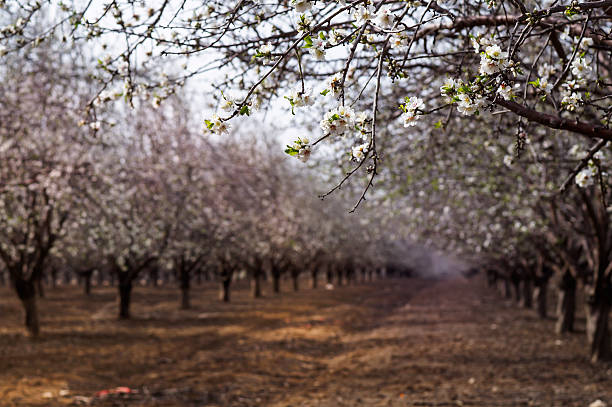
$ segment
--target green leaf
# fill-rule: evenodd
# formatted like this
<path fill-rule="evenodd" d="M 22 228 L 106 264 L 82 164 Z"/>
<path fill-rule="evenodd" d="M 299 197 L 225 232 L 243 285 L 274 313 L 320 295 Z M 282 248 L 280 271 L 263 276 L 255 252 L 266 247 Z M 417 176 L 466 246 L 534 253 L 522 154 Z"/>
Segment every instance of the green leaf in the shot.
<path fill-rule="evenodd" d="M 250 114 L 250 112 L 248 106 L 244 105 L 239 111 L 240 115 L 245 115 L 249 116 Z"/>
<path fill-rule="evenodd" d="M 323 32 L 322 31 L 318 34 L 320 38 L 320 39 L 325 40 L 326 40 L 326 38 Z"/>
<path fill-rule="evenodd" d="M 330 91 L 329 89 L 325 89 L 321 92 L 320 93 L 321 95 L 326 96 Z"/>
<path fill-rule="evenodd" d="M 440 120 L 434 124 L 434 128 L 437 129 L 439 129 L 443 127 L 441 120 Z"/>
<path fill-rule="evenodd" d="M 213 123 L 209 120 L 206 119 L 205 122 L 206 126 L 208 129 L 212 129 L 214 127 L 214 123 Z"/>
<path fill-rule="evenodd" d="M 288 145 L 286 149 L 283 151 L 287 154 L 291 156 L 295 156 L 298 155 L 299 151 L 292 147 Z"/>
<path fill-rule="evenodd" d="M 311 37 L 310 36 L 306 36 L 304 39 L 304 40 L 306 44 L 304 47 L 305 48 L 309 48 L 313 46 L 313 42 Z"/>

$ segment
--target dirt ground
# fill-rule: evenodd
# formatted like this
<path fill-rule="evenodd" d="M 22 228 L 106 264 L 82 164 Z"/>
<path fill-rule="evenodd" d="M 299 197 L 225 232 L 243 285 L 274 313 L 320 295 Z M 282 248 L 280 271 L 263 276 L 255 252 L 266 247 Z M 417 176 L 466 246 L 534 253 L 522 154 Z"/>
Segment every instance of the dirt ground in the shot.
<path fill-rule="evenodd" d="M 96 288 L 88 299 L 75 287 L 50 288 L 40 303 L 43 337 L 34 342 L 23 335 L 21 310 L 13 292 L 0 287 L 0 406 L 54 406 L 77 405 L 116 406 L 557 406 L 587 406 L 597 398 L 612 404 L 612 366 L 593 366 L 587 361 L 584 332 L 560 337 L 553 335 L 553 320 L 539 321 L 533 311 L 520 309 L 486 287 L 482 278 L 467 280 L 459 277 L 446 280 L 420 279 L 390 279 L 347 287 L 290 292 L 287 284 L 282 294 L 274 297 L 266 290 L 264 299 L 251 299 L 245 283 L 234 291 L 231 304 L 218 303 L 213 284 L 193 288 L 193 310 L 178 310 L 178 289 L 136 287 L 132 307 L 133 321 L 117 321 L 115 291 L 111 288 Z M 99 390 L 130 391 L 130 393 L 95 396 Z"/>

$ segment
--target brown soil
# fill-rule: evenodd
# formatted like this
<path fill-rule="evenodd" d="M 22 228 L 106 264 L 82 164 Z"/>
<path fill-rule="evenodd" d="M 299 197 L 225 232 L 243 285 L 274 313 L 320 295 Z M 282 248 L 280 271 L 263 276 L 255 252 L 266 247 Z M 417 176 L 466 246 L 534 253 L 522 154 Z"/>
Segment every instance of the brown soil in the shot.
<path fill-rule="evenodd" d="M 593 366 L 587 361 L 584 333 L 558 337 L 553 334 L 553 320 L 539 321 L 532 310 L 521 310 L 476 279 L 453 278 L 449 280 L 397 279 L 326 290 L 285 291 L 277 297 L 266 292 L 263 299 L 251 299 L 245 283 L 233 291 L 232 304 L 218 303 L 215 285 L 193 288 L 193 310 L 179 311 L 178 288 L 136 287 L 132 306 L 133 321 L 117 321 L 114 289 L 97 287 L 88 299 L 75 287 L 47 288 L 47 298 L 39 300 L 43 335 L 34 342 L 23 335 L 21 309 L 13 292 L 0 287 L 0 406 L 58 406 L 88 404 L 107 406 L 511 406 L 585 406 L 597 399 L 612 403 L 612 366 Z M 137 393 L 93 398 L 97 391 L 125 385 Z"/>

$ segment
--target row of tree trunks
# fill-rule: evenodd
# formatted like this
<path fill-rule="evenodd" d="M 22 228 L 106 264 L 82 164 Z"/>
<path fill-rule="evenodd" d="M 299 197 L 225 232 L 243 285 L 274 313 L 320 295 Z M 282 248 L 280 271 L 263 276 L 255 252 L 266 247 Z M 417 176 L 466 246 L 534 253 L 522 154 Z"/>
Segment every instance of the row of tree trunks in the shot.
<path fill-rule="evenodd" d="M 593 362 L 599 362 L 612 360 L 612 337 L 610 331 L 610 315 L 612 311 L 612 284 L 606 280 L 584 285 L 585 299 L 586 333 L 590 356 Z M 547 318 L 547 297 L 550 274 L 540 277 L 521 279 L 517 278 L 516 274 L 512 274 L 508 277 L 496 280 L 487 274 L 487 283 L 491 286 L 497 286 L 506 298 L 511 298 L 513 293 L 516 302 L 527 308 L 532 308 L 532 298 L 535 302 L 537 314 L 542 318 Z M 569 269 L 565 269 L 557 282 L 557 298 L 555 332 L 559 334 L 574 332 L 577 291 L 577 280 Z"/>

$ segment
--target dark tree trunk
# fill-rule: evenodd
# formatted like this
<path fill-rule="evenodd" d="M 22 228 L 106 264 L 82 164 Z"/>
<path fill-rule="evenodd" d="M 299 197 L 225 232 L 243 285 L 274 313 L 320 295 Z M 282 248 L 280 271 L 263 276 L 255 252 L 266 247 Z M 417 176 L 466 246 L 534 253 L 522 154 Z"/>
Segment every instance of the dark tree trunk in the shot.
<path fill-rule="evenodd" d="M 299 289 L 299 283 L 298 278 L 299 280 L 299 274 L 294 272 L 291 273 L 293 289 L 294 291 L 298 291 Z"/>
<path fill-rule="evenodd" d="M 229 302 L 230 300 L 230 290 L 231 278 L 223 278 L 221 279 L 220 290 L 220 300 L 224 302 Z"/>
<path fill-rule="evenodd" d="M 14 280 L 14 287 L 18 296 L 22 303 L 25 313 L 25 325 L 30 335 L 35 338 L 39 335 L 40 331 L 36 301 L 36 290 L 34 282 L 30 280 L 24 280 L 18 278 Z"/>
<path fill-rule="evenodd" d="M 567 332 L 571 332 L 574 330 L 574 326 L 576 295 L 576 279 L 569 272 L 565 272 L 560 281 L 558 287 L 557 319 L 555 330 L 559 334 Z"/>
<path fill-rule="evenodd" d="M 327 272 L 326 270 L 326 275 L 327 283 L 329 284 L 333 284 L 333 270 L 332 272 L 331 268 L 328 268 Z"/>
<path fill-rule="evenodd" d="M 251 286 L 252 294 L 253 298 L 259 298 L 262 296 L 261 291 L 261 272 L 260 270 L 256 270 L 252 272 Z"/>
<path fill-rule="evenodd" d="M 130 319 L 130 308 L 132 285 L 132 280 L 127 276 L 119 278 L 119 319 Z"/>
<path fill-rule="evenodd" d="M 38 295 L 40 298 L 44 298 L 45 296 L 45 294 L 43 284 L 43 279 L 42 275 L 36 279 L 36 283 Z"/>
<path fill-rule="evenodd" d="M 276 272 L 274 272 L 272 273 L 273 281 L 273 292 L 277 294 L 280 293 L 280 273 Z"/>
<path fill-rule="evenodd" d="M 521 306 L 528 309 L 532 308 L 533 304 L 532 305 L 533 296 L 532 283 L 532 279 L 530 278 L 525 278 L 522 282 L 522 291 Z"/>
<path fill-rule="evenodd" d="M 201 285 L 202 283 L 202 272 L 203 271 L 199 270 L 198 271 L 196 274 L 196 281 L 197 285 Z"/>
<path fill-rule="evenodd" d="M 343 269 L 339 268 L 336 273 L 337 280 L 336 281 L 338 286 L 342 286 L 342 270 Z"/>
<path fill-rule="evenodd" d="M 504 296 L 507 299 L 511 299 L 512 297 L 511 283 L 510 282 L 508 278 L 504 278 L 503 280 Z"/>
<path fill-rule="evenodd" d="M 548 283 L 548 278 L 541 278 L 537 283 L 534 292 L 534 299 L 536 303 L 536 307 L 537 311 L 539 317 L 543 319 L 547 318 L 547 305 Z"/>
<path fill-rule="evenodd" d="M 487 283 L 489 287 L 493 287 L 496 285 L 497 281 L 497 273 L 493 270 L 487 270 Z"/>
<path fill-rule="evenodd" d="M 190 274 L 186 267 L 180 267 L 180 276 L 181 302 L 181 309 L 191 309 L 190 296 Z"/>
<path fill-rule="evenodd" d="M 370 269 L 367 273 L 368 277 L 368 281 L 371 282 L 373 281 L 373 271 L 371 270 Z"/>
<path fill-rule="evenodd" d="M 91 292 L 91 283 L 93 271 L 88 271 L 83 274 L 84 282 L 84 291 L 85 295 L 89 296 Z"/>
<path fill-rule="evenodd" d="M 318 286 L 318 268 L 317 270 L 316 268 L 311 271 L 311 287 L 312 289 L 316 289 Z"/>
<path fill-rule="evenodd" d="M 590 348 L 590 353 L 592 362 L 599 362 L 612 360 L 612 347 L 609 323 L 611 307 L 612 307 L 612 287 L 606 287 L 601 283 L 597 288 L 593 289 L 592 287 L 587 288 L 585 307 L 586 315 L 586 330 L 588 341 Z"/>
<path fill-rule="evenodd" d="M 157 287 L 158 285 L 159 273 L 157 268 L 155 267 L 150 271 L 149 276 L 151 283 L 154 287 Z"/>
<path fill-rule="evenodd" d="M 512 281 L 513 288 L 514 298 L 517 303 L 520 303 L 521 301 L 521 295 L 520 284 L 520 280 L 516 280 Z"/>

